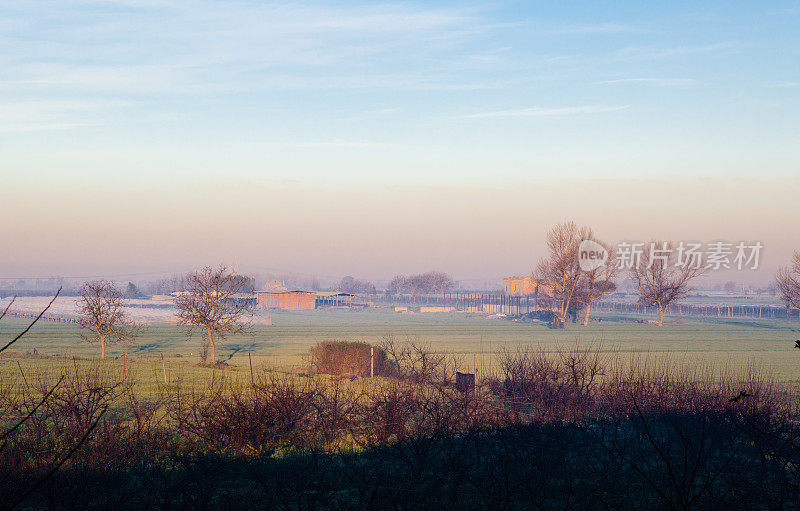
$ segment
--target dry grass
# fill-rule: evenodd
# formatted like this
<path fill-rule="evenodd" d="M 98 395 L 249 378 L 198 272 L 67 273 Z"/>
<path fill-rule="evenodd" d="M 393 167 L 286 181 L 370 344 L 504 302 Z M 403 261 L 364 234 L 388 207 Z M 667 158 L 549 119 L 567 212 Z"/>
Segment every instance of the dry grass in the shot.
<path fill-rule="evenodd" d="M 213 368 L 173 361 L 112 360 L 96 361 L 71 358 L 4 358 L 0 367 L 0 420 L 6 432 L 23 418 L 30 417 L 8 436 L 0 457 L 4 493 L 22 495 L 34 481 L 58 468 L 58 473 L 31 496 L 31 502 L 106 505 L 134 479 L 143 478 L 164 491 L 151 505 L 214 506 L 215 499 L 232 498 L 228 489 L 194 484 L 197 479 L 216 480 L 224 474 L 228 485 L 244 485 L 247 493 L 285 500 L 277 508 L 298 506 L 312 481 L 327 499 L 338 495 L 335 487 L 349 486 L 348 506 L 360 507 L 363 490 L 385 504 L 392 493 L 384 491 L 387 477 L 400 491 L 393 499 L 413 508 L 417 504 L 435 505 L 430 496 L 477 507 L 496 498 L 527 503 L 533 494 L 560 506 L 574 498 L 589 507 L 612 501 L 634 507 L 656 502 L 664 508 L 686 509 L 732 492 L 744 467 L 760 477 L 788 488 L 797 480 L 797 396 L 792 385 L 777 382 L 756 368 L 717 368 L 704 364 L 679 364 L 667 358 L 649 355 L 631 357 L 577 344 L 562 350 L 509 350 L 498 356 L 496 373 L 481 375 L 474 390 L 460 393 L 451 381 L 458 364 L 422 345 L 386 341 L 383 348 L 393 368 L 391 377 L 344 379 L 324 374 L 299 374 L 266 366 Z M 545 477 L 557 465 L 564 480 L 593 489 L 589 492 L 549 482 L 535 492 L 518 476 Z M 59 490 L 65 483 L 88 489 L 84 493 Z M 428 490 L 423 500 L 409 499 L 408 491 Z M 281 465 L 283 473 L 263 463 L 268 458 Z M 757 501 L 758 487 L 741 490 Z M 617 481 L 606 481 L 607 470 L 617 470 Z M 792 502 L 791 492 L 776 498 L 783 503 Z M 134 491 L 135 508 L 145 505 Z M 540 464 L 538 455 L 550 460 L 548 466 Z M 452 483 L 462 489 L 449 496 Z M 245 475 L 234 467 L 250 467 Z"/>

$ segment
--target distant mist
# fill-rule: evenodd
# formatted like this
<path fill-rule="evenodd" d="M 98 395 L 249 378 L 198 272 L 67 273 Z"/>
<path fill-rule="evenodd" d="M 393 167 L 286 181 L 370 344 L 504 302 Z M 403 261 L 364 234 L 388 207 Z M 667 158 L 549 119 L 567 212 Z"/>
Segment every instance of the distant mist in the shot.
<path fill-rule="evenodd" d="M 0 194 L 6 213 L 0 231 L 5 248 L 0 254 L 2 277 L 93 276 L 149 272 L 167 275 L 203 265 L 225 263 L 253 273 L 292 273 L 334 280 L 346 275 L 384 281 L 397 274 L 441 269 L 462 280 L 489 281 L 510 274 L 529 274 L 544 251 L 544 234 L 555 222 L 570 219 L 593 227 L 597 236 L 607 241 L 660 239 L 709 241 L 761 241 L 765 246 L 759 271 L 717 272 L 710 279 L 757 283 L 770 281 L 776 268 L 788 261 L 793 249 L 800 249 L 797 221 L 800 180 L 796 179 L 640 179 L 557 179 L 482 187 L 404 185 L 395 187 L 367 185 L 335 188 L 294 183 L 249 182 L 166 182 L 160 187 L 142 185 L 118 189 L 112 185 L 58 190 L 52 187 L 35 190 L 6 187 Z"/>

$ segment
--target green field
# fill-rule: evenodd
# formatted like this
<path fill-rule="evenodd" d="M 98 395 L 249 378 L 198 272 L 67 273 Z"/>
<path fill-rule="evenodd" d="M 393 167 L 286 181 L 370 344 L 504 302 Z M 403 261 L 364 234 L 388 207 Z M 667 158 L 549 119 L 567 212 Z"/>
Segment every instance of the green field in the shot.
<path fill-rule="evenodd" d="M 793 349 L 794 341 L 800 338 L 800 323 L 783 321 L 727 319 L 703 319 L 681 320 L 674 318 L 662 328 L 649 324 L 630 323 L 632 317 L 606 316 L 604 321 L 591 323 L 586 327 L 579 324 L 568 324 L 565 330 L 552 330 L 543 325 L 516 322 L 463 313 L 398 314 L 386 309 L 353 310 L 284 311 L 271 313 L 274 325 L 252 327 L 248 333 L 224 338 L 217 349 L 217 358 L 235 366 L 247 366 L 250 353 L 255 364 L 282 367 L 301 366 L 309 347 L 320 341 L 331 339 L 360 340 L 376 344 L 389 334 L 401 341 L 411 339 L 428 345 L 436 351 L 453 354 L 471 367 L 477 353 L 479 367 L 489 369 L 498 350 L 535 347 L 547 350 L 570 347 L 576 343 L 598 345 L 608 352 L 649 354 L 669 357 L 677 362 L 712 363 L 716 367 L 741 367 L 754 362 L 781 380 L 800 381 L 800 351 Z M 135 343 L 110 345 L 110 357 L 118 357 L 126 351 L 130 360 L 142 361 L 149 354 L 151 362 L 164 354 L 170 364 L 197 361 L 201 342 L 200 335 L 189 339 L 184 329 L 176 326 L 147 326 Z M 35 349 L 42 355 L 63 355 L 93 358 L 99 353 L 98 347 L 81 340 L 77 326 L 42 321 L 14 347 L 16 351 L 24 353 Z M 0 322 L 0 338 L 8 339 L 27 325 L 23 320 L 6 320 Z"/>

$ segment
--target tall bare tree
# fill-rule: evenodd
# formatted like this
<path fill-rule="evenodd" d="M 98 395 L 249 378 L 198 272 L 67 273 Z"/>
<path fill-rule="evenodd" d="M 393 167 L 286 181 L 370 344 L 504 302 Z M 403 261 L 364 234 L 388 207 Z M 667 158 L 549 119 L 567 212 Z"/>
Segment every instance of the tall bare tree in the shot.
<path fill-rule="evenodd" d="M 800 252 L 795 252 L 790 267 L 780 267 L 776 275 L 776 283 L 782 299 L 789 309 L 794 308 L 800 309 Z"/>
<path fill-rule="evenodd" d="M 584 239 L 591 239 L 604 247 L 607 253 L 607 257 L 603 265 L 590 271 L 584 271 L 579 281 L 578 289 L 575 296 L 576 300 L 586 307 L 583 325 L 586 326 L 590 318 L 590 313 L 593 303 L 601 299 L 605 294 L 616 290 L 616 285 L 615 280 L 619 272 L 618 265 L 615 259 L 615 253 L 614 249 L 610 244 L 594 239 L 590 229 L 589 234 L 590 237 Z"/>
<path fill-rule="evenodd" d="M 552 294 L 540 294 L 539 298 L 545 306 L 552 308 L 558 319 L 560 326 L 563 326 L 570 311 L 570 305 L 574 306 L 574 302 L 581 278 L 581 273 L 578 256 L 578 250 L 581 241 L 591 236 L 591 230 L 587 228 L 579 228 L 573 221 L 556 224 L 547 234 L 546 241 L 548 256 L 538 264 L 534 276 L 552 286 Z"/>
<path fill-rule="evenodd" d="M 224 265 L 217 268 L 205 267 L 198 271 L 187 274 L 185 279 L 184 294 L 176 299 L 179 323 L 189 327 L 190 333 L 196 328 L 203 329 L 210 347 L 210 362 L 215 364 L 215 336 L 222 337 L 227 334 L 235 334 L 241 332 L 247 325 L 242 321 L 253 315 L 252 304 L 240 295 L 249 289 L 250 279 L 230 271 Z"/>
<path fill-rule="evenodd" d="M 688 263 L 678 265 L 677 252 L 671 242 L 653 241 L 643 247 L 639 260 L 634 262 L 630 271 L 630 277 L 637 284 L 641 304 L 656 306 L 658 316 L 658 326 L 663 326 L 664 315 L 669 305 L 686 296 L 692 290 L 689 286 L 690 282 L 705 271 L 701 266 Z"/>
<path fill-rule="evenodd" d="M 101 280 L 87 282 L 81 287 L 77 307 L 81 325 L 85 331 L 83 338 L 90 342 L 99 342 L 101 347 L 101 359 L 106 357 L 106 340 L 122 341 L 134 338 L 138 333 L 138 328 L 129 318 L 124 309 L 123 293 L 109 281 Z"/>

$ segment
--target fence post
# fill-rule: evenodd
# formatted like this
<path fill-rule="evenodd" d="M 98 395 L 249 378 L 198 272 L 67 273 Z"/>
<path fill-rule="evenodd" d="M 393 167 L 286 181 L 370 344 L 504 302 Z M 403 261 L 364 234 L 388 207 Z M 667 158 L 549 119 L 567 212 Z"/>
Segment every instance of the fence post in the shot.
<path fill-rule="evenodd" d="M 374 377 L 374 347 L 371 346 L 370 350 L 371 354 L 370 369 L 370 378 Z"/>
<path fill-rule="evenodd" d="M 252 361 L 251 352 L 248 352 L 249 363 L 250 369 L 251 382 L 251 386 L 255 387 L 254 386 L 254 381 L 253 368 Z"/>

